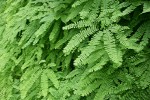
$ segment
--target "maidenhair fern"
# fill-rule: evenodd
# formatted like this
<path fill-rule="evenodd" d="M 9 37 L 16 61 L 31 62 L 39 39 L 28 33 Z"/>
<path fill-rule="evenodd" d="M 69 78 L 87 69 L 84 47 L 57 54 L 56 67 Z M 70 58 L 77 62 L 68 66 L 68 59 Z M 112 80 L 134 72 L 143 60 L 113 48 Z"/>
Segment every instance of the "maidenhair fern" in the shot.
<path fill-rule="evenodd" d="M 0 100 L 149 100 L 150 96 L 150 53 L 150 1 L 146 0 L 0 0 L 0 62 Z"/>

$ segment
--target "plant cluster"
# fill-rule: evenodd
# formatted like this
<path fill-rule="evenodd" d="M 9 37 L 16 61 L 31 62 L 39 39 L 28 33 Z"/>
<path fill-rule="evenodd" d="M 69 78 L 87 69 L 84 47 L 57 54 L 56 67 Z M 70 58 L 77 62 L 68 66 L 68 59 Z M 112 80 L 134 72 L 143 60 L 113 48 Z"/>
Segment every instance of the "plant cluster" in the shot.
<path fill-rule="evenodd" d="M 0 0 L 0 19 L 1 17 L 0 26 L 0 100 L 149 100 L 150 96 L 150 0 Z"/>

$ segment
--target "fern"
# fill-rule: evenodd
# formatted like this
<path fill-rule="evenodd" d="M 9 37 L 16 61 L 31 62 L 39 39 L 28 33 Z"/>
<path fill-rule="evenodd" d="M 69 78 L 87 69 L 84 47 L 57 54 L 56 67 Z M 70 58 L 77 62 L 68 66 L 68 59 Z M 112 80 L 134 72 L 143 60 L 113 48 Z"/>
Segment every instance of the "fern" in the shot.
<path fill-rule="evenodd" d="M 91 22 L 87 20 L 87 21 L 82 20 L 77 22 L 76 22 L 72 24 L 66 25 L 68 26 L 63 27 L 64 30 L 69 29 L 76 28 L 80 28 L 88 26 L 91 26 Z"/>
<path fill-rule="evenodd" d="M 98 81 L 95 80 L 95 81 L 91 83 L 85 87 L 81 90 L 74 91 L 76 92 L 74 93 L 82 96 L 86 96 L 90 94 L 88 93 L 90 93 L 100 86 L 101 81 L 100 80 Z"/>
<path fill-rule="evenodd" d="M 118 65 L 116 67 L 121 65 L 122 61 L 122 55 L 120 49 L 119 51 L 119 47 L 117 50 L 117 47 L 115 43 L 115 39 L 114 39 L 112 34 L 108 31 L 106 31 L 103 37 L 104 41 L 105 50 L 106 50 L 111 60 L 116 64 Z"/>
<path fill-rule="evenodd" d="M 72 7 L 76 7 L 76 6 L 80 5 L 85 2 L 89 0 L 82 0 L 84 1 L 78 0 L 80 1 L 76 1 L 72 6 Z"/>
<path fill-rule="evenodd" d="M 21 83 L 23 84 L 20 84 L 21 98 L 24 99 L 27 95 L 27 93 L 34 83 L 35 81 L 36 83 L 36 81 L 39 77 L 42 71 L 40 70 L 36 71 L 38 72 L 34 72 L 34 75 L 30 75 L 30 79 L 27 81 Z"/>
<path fill-rule="evenodd" d="M 103 34 L 102 32 L 99 32 L 93 36 L 94 38 L 90 41 L 89 46 L 86 47 L 82 52 L 80 56 L 76 59 L 74 65 L 75 63 L 75 67 L 76 66 L 82 65 L 82 61 L 83 63 L 91 53 L 96 50 L 96 46 L 99 44 L 99 40 L 100 41 Z M 98 47 L 99 49 L 102 47 Z"/>
<path fill-rule="evenodd" d="M 89 72 L 97 71 L 98 70 L 102 69 L 105 64 L 107 64 L 108 60 L 108 56 L 103 56 L 100 58 L 104 58 L 97 63 L 91 68 L 90 67 Z"/>
<path fill-rule="evenodd" d="M 150 10 L 149 6 L 150 2 L 149 1 L 145 1 L 144 4 L 143 8 L 143 12 L 141 13 L 145 13 L 150 12 Z"/>
<path fill-rule="evenodd" d="M 72 37 L 72 38 L 69 42 L 67 46 L 65 47 L 63 51 L 65 54 L 69 54 L 73 49 L 79 45 L 79 43 L 81 43 L 84 39 L 93 34 L 95 34 L 93 33 L 97 31 L 97 28 L 94 26 L 90 28 L 88 28 L 82 31 L 78 34 Z"/>
<path fill-rule="evenodd" d="M 80 7 L 73 8 L 69 10 L 69 14 L 66 19 L 66 23 L 67 22 L 72 19 L 76 17 L 82 9 L 82 5 L 78 6 Z M 73 5 L 72 4 L 72 6 L 73 6 Z"/>
<path fill-rule="evenodd" d="M 59 21 L 57 22 L 56 22 L 50 35 L 49 38 L 50 41 L 54 41 L 55 42 L 57 35 L 58 37 L 60 23 Z"/>
<path fill-rule="evenodd" d="M 41 86 L 42 94 L 45 98 L 47 96 L 48 92 L 48 78 L 45 71 L 44 70 L 41 76 Z"/>
<path fill-rule="evenodd" d="M 60 87 L 59 86 L 59 81 L 58 81 L 56 76 L 54 72 L 53 71 L 49 69 L 50 70 L 46 70 L 47 77 L 51 80 L 56 88 Z"/>
<path fill-rule="evenodd" d="M 149 50 L 150 44 L 150 34 L 149 36 L 150 28 L 150 13 L 149 1 L 139 0 L 1 0 L 0 3 L 1 8 L 0 11 L 0 73 L 0 99 L 3 100 L 138 100 L 149 100 L 150 90 L 150 63 L 149 65 L 150 54 Z"/>

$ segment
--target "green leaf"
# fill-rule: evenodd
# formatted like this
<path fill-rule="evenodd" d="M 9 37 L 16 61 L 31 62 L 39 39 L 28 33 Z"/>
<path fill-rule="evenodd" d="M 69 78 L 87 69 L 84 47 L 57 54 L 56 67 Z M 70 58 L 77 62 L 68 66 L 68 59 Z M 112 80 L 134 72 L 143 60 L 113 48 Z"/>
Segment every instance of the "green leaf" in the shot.
<path fill-rule="evenodd" d="M 144 1 L 143 10 L 142 14 L 143 13 L 145 13 L 150 12 L 150 1 Z"/>
<path fill-rule="evenodd" d="M 59 88 L 59 82 L 56 75 L 55 74 L 53 70 L 49 69 L 47 69 L 46 72 L 48 79 L 50 79 L 56 88 Z"/>
<path fill-rule="evenodd" d="M 29 78 L 28 76 L 28 80 L 23 80 L 23 81 L 20 85 L 21 98 L 24 99 L 27 95 L 28 91 L 32 88 L 33 85 L 37 80 L 40 76 L 42 72 L 42 70 L 38 70 L 37 72 L 33 73 L 32 72 Z"/>
<path fill-rule="evenodd" d="M 46 74 L 45 69 L 41 75 L 41 86 L 42 94 L 45 98 L 47 96 L 48 92 L 48 83 L 49 85 L 48 80 L 48 76 Z"/>
<path fill-rule="evenodd" d="M 108 55 L 112 61 L 116 64 L 118 65 L 116 67 L 120 66 L 122 63 L 122 55 L 121 51 L 116 45 L 114 37 L 111 32 L 110 34 L 110 32 L 111 31 L 105 31 L 105 33 L 103 37 L 104 41 L 104 44 L 105 50 L 108 54 Z"/>

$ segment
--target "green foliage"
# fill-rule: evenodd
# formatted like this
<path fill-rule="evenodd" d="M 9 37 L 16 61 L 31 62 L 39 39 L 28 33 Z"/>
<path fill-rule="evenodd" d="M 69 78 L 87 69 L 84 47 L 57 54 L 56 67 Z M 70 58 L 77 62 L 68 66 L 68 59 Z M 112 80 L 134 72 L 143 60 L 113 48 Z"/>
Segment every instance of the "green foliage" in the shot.
<path fill-rule="evenodd" d="M 146 0 L 0 0 L 0 62 L 0 100 L 149 100 L 150 96 L 150 44 L 150 1 Z"/>

